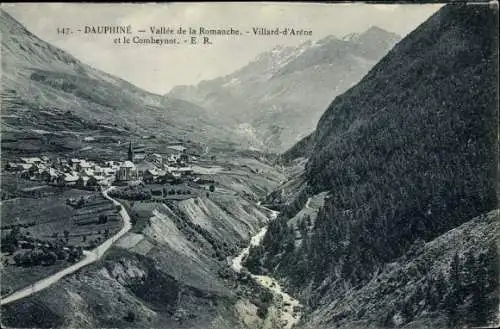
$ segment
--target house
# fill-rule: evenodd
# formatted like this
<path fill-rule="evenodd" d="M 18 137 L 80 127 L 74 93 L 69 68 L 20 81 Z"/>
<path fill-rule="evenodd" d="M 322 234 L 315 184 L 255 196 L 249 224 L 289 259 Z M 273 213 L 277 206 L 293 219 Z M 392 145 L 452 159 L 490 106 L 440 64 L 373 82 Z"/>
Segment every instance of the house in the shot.
<path fill-rule="evenodd" d="M 83 175 L 89 177 L 95 175 L 95 174 L 94 170 L 90 168 L 84 168 L 86 169 L 81 168 L 83 169 L 79 172 Z"/>
<path fill-rule="evenodd" d="M 169 149 L 177 151 L 180 153 L 182 153 L 186 151 L 186 148 L 184 146 L 180 145 L 171 145 L 173 146 L 168 146 Z"/>
<path fill-rule="evenodd" d="M 154 153 L 148 155 L 147 159 L 158 166 L 161 166 L 163 163 L 163 158 L 160 154 Z"/>
<path fill-rule="evenodd" d="M 21 171 L 22 169 L 21 165 L 24 165 L 20 163 L 8 162 L 6 165 L 6 170 L 11 171 Z"/>
<path fill-rule="evenodd" d="M 28 157 L 22 157 L 21 160 L 23 163 L 28 164 L 39 164 L 43 161 L 40 158 L 36 157 L 32 157 L 26 158 Z"/>
<path fill-rule="evenodd" d="M 93 164 L 87 161 L 83 160 L 82 160 L 76 164 L 76 169 L 81 172 L 83 172 L 87 170 L 92 168 L 93 166 Z"/>
<path fill-rule="evenodd" d="M 212 175 L 204 175 L 196 177 L 193 181 L 194 182 L 201 185 L 208 184 L 214 184 L 215 182 L 214 176 Z"/>
<path fill-rule="evenodd" d="M 102 176 L 96 176 L 98 175 L 89 177 L 88 181 L 87 182 L 87 186 L 95 186 L 102 185 L 106 183 L 106 177 Z"/>
<path fill-rule="evenodd" d="M 76 184 L 79 187 L 86 187 L 87 185 L 88 180 L 89 182 L 90 177 L 86 176 L 80 176 L 77 181 Z"/>
<path fill-rule="evenodd" d="M 43 171 L 43 169 L 39 164 L 33 163 L 29 169 L 28 168 L 28 173 L 31 180 L 38 180 L 42 178 L 40 177 Z"/>
<path fill-rule="evenodd" d="M 165 175 L 167 173 L 163 170 L 152 168 L 154 169 L 149 169 L 144 172 L 143 178 L 144 182 L 149 183 L 153 183 L 159 179 L 157 178 L 159 178 Z"/>
<path fill-rule="evenodd" d="M 19 163 L 18 166 L 18 170 L 24 172 L 24 171 L 28 171 L 32 166 L 32 164 L 24 163 Z"/>
<path fill-rule="evenodd" d="M 102 168 L 102 170 L 101 174 L 105 176 L 106 177 L 115 176 L 117 170 L 113 168 L 108 168 L 104 167 L 106 168 Z"/>
<path fill-rule="evenodd" d="M 180 160 L 182 160 L 180 156 L 185 156 L 183 161 L 187 161 L 186 148 L 181 145 L 175 145 L 171 146 L 168 146 L 169 152 L 168 150 L 167 157 L 167 161 L 171 163 L 174 163 Z"/>
<path fill-rule="evenodd" d="M 115 161 L 105 161 L 104 166 L 105 167 L 110 168 L 114 166 L 115 166 Z"/>
<path fill-rule="evenodd" d="M 181 167 L 177 168 L 173 167 L 169 167 L 172 174 L 177 173 L 183 176 L 189 175 L 193 174 L 194 171 L 193 170 L 191 167 Z"/>
<path fill-rule="evenodd" d="M 69 162 L 65 159 L 58 158 L 56 163 L 57 163 L 60 168 L 64 168 L 69 166 L 68 163 Z"/>
<path fill-rule="evenodd" d="M 156 189 L 151 189 L 151 193 L 153 197 L 153 198 L 158 197 L 163 197 L 163 190 L 162 188 L 158 188 Z"/>
<path fill-rule="evenodd" d="M 181 154 L 180 155 L 179 160 L 183 163 L 185 163 L 189 161 L 189 158 L 187 154 L 183 153 Z"/>
<path fill-rule="evenodd" d="M 42 180 L 50 184 L 52 183 L 56 183 L 59 174 L 55 169 L 51 168 L 46 168 L 41 174 L 41 180 Z"/>
<path fill-rule="evenodd" d="M 175 163 L 179 160 L 180 156 L 179 154 L 168 154 L 167 157 L 167 161 L 170 163 Z"/>
<path fill-rule="evenodd" d="M 146 153 L 145 149 L 136 149 L 135 151 L 134 149 L 135 155 L 135 161 L 140 161 L 145 159 L 146 157 Z"/>
<path fill-rule="evenodd" d="M 78 170 L 78 167 L 80 163 L 83 160 L 79 159 L 73 158 L 75 159 L 70 159 L 68 163 L 70 167 L 74 170 Z"/>
<path fill-rule="evenodd" d="M 76 184 L 80 177 L 75 173 L 64 173 L 57 178 L 57 184 L 61 186 L 67 186 L 76 185 Z"/>

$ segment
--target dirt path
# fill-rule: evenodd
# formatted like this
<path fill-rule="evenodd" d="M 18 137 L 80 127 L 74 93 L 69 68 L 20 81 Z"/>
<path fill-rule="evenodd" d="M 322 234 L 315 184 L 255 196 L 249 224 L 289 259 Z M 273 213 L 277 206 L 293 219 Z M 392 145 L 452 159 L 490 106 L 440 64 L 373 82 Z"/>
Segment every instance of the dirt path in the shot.
<path fill-rule="evenodd" d="M 108 192 L 114 188 L 110 188 L 106 190 L 102 190 L 102 193 L 105 198 L 113 202 L 114 206 L 121 205 L 120 215 L 123 218 L 124 224 L 121 230 L 110 238 L 94 249 L 90 251 L 84 251 L 84 258 L 76 263 L 50 276 L 38 281 L 27 287 L 17 291 L 0 300 L 0 305 L 4 305 L 32 295 L 42 290 L 47 288 L 60 280 L 64 277 L 75 272 L 84 267 L 100 259 L 111 246 L 131 229 L 131 222 L 130 217 L 125 208 L 125 207 L 113 198 L 109 197 Z"/>

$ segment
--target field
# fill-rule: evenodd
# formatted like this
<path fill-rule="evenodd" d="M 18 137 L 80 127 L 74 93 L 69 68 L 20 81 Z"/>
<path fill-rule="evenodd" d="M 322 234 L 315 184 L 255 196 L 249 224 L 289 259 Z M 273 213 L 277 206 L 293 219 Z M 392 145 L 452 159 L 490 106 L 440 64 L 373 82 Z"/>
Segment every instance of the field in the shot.
<path fill-rule="evenodd" d="M 58 261 L 56 264 L 49 266 L 40 265 L 31 267 L 21 267 L 2 264 L 1 273 L 2 275 L 1 296 L 7 295 L 12 292 L 25 287 L 39 280 L 57 272 L 69 265 L 63 261 Z"/>
<path fill-rule="evenodd" d="M 6 173 L 0 173 L 0 183 L 1 181 L 0 189 L 2 197 L 2 200 L 10 199 L 28 194 L 27 192 L 31 189 L 36 188 L 43 185 L 41 182 L 22 179 L 14 174 Z"/>
<path fill-rule="evenodd" d="M 121 228 L 120 218 L 112 204 L 99 193 L 68 188 L 63 188 L 48 186 L 37 190 L 41 195 L 34 197 L 19 197 L 2 202 L 2 230 L 7 230 L 14 225 L 22 226 L 22 232 L 27 232 L 34 238 L 45 240 L 52 240 L 63 236 L 65 231 L 69 232 L 69 244 L 86 248 L 92 239 L 103 238 L 104 230 L 109 230 L 109 235 Z M 81 198 L 85 200 L 84 205 L 78 209 L 65 203 L 70 199 L 77 200 Z M 99 222 L 100 215 L 107 216 L 106 221 Z"/>
<path fill-rule="evenodd" d="M 99 244 L 108 237 L 119 231 L 122 226 L 121 219 L 115 206 L 108 200 L 103 197 L 100 192 L 80 190 L 74 188 L 49 186 L 36 182 L 18 179 L 10 175 L 2 175 L 2 192 L 8 191 L 9 199 L 1 201 L 1 232 L 3 241 L 14 229 L 19 230 L 21 237 L 19 241 L 33 239 L 43 250 L 45 243 L 55 243 L 63 241 L 63 245 L 90 249 Z M 15 256 L 31 252 L 33 248 L 33 244 L 27 246 L 20 244 L 12 252 L 5 250 L 1 253 L 2 294 L 26 286 L 35 281 L 43 278 L 67 266 L 69 262 L 63 258 L 49 264 L 16 264 Z"/>

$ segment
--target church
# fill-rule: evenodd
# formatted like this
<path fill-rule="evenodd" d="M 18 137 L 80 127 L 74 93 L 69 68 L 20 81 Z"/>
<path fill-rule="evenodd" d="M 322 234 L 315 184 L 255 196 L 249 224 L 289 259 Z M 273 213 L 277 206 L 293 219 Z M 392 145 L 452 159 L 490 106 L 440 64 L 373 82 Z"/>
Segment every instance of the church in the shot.
<path fill-rule="evenodd" d="M 138 173 L 137 168 L 134 163 L 135 157 L 134 148 L 133 150 L 132 142 L 130 142 L 128 152 L 127 161 L 123 162 L 120 166 L 116 173 L 116 181 L 120 182 L 136 180 L 138 179 Z"/>

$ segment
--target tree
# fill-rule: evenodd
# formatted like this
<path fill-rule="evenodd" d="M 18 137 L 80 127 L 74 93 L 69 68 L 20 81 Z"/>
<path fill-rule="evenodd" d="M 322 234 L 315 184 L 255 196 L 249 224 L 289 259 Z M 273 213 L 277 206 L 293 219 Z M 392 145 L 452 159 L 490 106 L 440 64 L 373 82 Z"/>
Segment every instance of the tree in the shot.
<path fill-rule="evenodd" d="M 98 223 L 101 224 L 105 224 L 107 221 L 108 220 L 107 215 L 103 214 L 101 214 L 100 216 L 99 214 Z"/>
<path fill-rule="evenodd" d="M 79 208 L 83 207 L 85 205 L 85 201 L 83 197 L 80 197 L 79 201 L 77 202 L 76 207 Z"/>
<path fill-rule="evenodd" d="M 128 311 L 125 317 L 123 318 L 127 321 L 130 322 L 134 322 L 135 318 L 135 313 L 131 311 Z"/>
<path fill-rule="evenodd" d="M 485 325 L 490 321 L 494 320 L 497 309 L 498 301 L 498 262 L 496 246 L 493 244 L 486 252 L 477 257 L 468 274 L 473 276 L 473 280 L 470 285 L 471 299 L 467 312 L 469 314 L 468 319 L 468 323 L 473 326 L 478 326 Z"/>
<path fill-rule="evenodd" d="M 447 296 L 445 300 L 445 309 L 447 314 L 448 320 L 448 324 L 453 328 L 457 326 L 460 321 L 458 310 L 459 303 L 462 301 L 462 285 L 460 271 L 460 258 L 456 252 L 450 265 L 450 274 L 449 278 L 450 286 Z"/>
<path fill-rule="evenodd" d="M 67 253 L 61 248 L 57 248 L 56 250 L 55 248 L 55 252 L 57 259 L 58 260 L 65 260 L 67 257 Z"/>
<path fill-rule="evenodd" d="M 474 255 L 469 249 L 464 255 L 464 259 L 463 270 L 461 274 L 463 279 L 463 287 L 464 295 L 466 296 L 472 293 L 476 288 L 476 284 L 477 278 L 475 277 L 476 271 L 476 264 L 477 260 L 476 260 Z"/>
<path fill-rule="evenodd" d="M 56 254 L 57 253 L 50 251 L 52 252 L 48 252 L 45 257 L 45 261 L 46 265 L 51 265 L 55 264 L 58 258 Z"/>
<path fill-rule="evenodd" d="M 306 218 L 307 227 L 310 227 L 312 223 L 311 224 L 311 219 L 309 215 L 307 215 Z"/>
<path fill-rule="evenodd" d="M 5 236 L 2 240 L 1 246 L 1 250 L 4 252 L 10 253 L 14 252 L 17 248 L 17 246 L 18 242 L 22 235 L 21 234 L 20 230 L 17 226 L 10 230 L 9 234 Z"/>
<path fill-rule="evenodd" d="M 13 259 L 14 259 L 15 262 L 18 266 L 22 264 L 23 257 L 22 259 L 22 253 L 18 253 L 16 254 L 15 254 Z"/>

